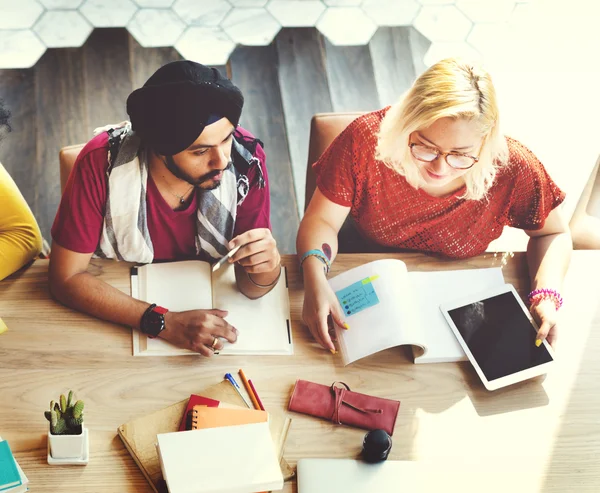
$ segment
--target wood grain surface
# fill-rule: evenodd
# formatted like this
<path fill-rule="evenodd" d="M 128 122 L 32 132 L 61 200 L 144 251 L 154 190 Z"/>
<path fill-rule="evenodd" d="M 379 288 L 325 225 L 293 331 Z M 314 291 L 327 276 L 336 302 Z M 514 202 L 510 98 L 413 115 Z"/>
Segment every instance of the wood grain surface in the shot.
<path fill-rule="evenodd" d="M 406 347 L 389 349 L 344 368 L 340 359 L 316 345 L 301 322 L 302 283 L 294 256 L 283 257 L 288 268 L 295 355 L 253 358 L 248 356 L 133 358 L 130 329 L 101 321 L 63 307 L 51 299 L 46 282 L 47 261 L 40 261 L 0 283 L 0 315 L 10 329 L 0 337 L 0 434 L 9 441 L 16 457 L 31 481 L 32 491 L 44 492 L 76 486 L 79 491 L 150 492 L 150 488 L 117 435 L 118 426 L 143 413 L 156 411 L 222 379 L 224 373 L 243 369 L 254 382 L 266 408 L 285 412 L 293 385 L 298 378 L 329 384 L 335 380 L 346 382 L 353 390 L 402 401 L 393 438 L 392 460 L 420 460 L 465 469 L 466 478 L 470 471 L 487 471 L 494 476 L 486 491 L 542 492 L 598 491 L 600 476 L 596 455 L 600 452 L 600 357 L 600 314 L 597 290 L 588 289 L 588 281 L 600 277 L 600 251 L 576 251 L 563 290 L 564 299 L 557 363 L 549 375 L 493 392 L 487 392 L 468 363 L 413 365 Z M 71 388 L 86 402 L 85 420 L 91 436 L 91 461 L 86 467 L 60 467 L 46 465 L 46 422 L 42 414 L 51 400 Z M 293 419 L 284 455 L 293 466 L 301 457 L 358 457 L 365 432 L 290 412 Z M 529 288 L 524 254 L 487 254 L 467 261 L 453 262 L 417 254 L 377 255 L 339 255 L 331 275 L 378 258 L 400 258 L 413 270 L 439 270 L 501 266 L 507 282 L 514 284 L 523 296 Z M 89 271 L 123 291 L 129 292 L 128 264 L 95 260 Z M 286 483 L 285 492 L 297 491 L 294 483 Z M 460 491 L 470 491 L 468 481 Z"/>

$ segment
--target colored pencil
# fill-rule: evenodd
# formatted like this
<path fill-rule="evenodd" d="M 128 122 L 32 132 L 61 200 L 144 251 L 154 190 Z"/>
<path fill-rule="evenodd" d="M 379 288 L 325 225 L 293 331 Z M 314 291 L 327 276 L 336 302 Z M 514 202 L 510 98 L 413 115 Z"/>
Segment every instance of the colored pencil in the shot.
<path fill-rule="evenodd" d="M 255 396 L 242 369 L 239 369 L 239 374 L 241 378 L 245 388 L 250 397 L 251 400 L 256 410 L 260 410 L 261 408 Z"/>
<path fill-rule="evenodd" d="M 253 392 L 260 407 L 260 409 L 264 411 L 265 409 L 263 404 L 251 380 L 248 380 L 248 382 Z"/>

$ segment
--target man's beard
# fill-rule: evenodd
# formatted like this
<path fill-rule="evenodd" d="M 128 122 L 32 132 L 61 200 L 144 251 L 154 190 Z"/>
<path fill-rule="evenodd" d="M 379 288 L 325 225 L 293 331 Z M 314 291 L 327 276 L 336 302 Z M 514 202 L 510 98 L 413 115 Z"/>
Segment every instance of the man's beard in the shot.
<path fill-rule="evenodd" d="M 182 170 L 175 162 L 172 156 L 165 156 L 164 163 L 167 168 L 173 175 L 182 180 L 183 180 L 197 188 L 204 190 L 212 190 L 216 189 L 221 185 L 221 181 L 215 181 L 210 187 L 201 187 L 202 184 L 212 179 L 219 174 L 228 170 L 234 165 L 231 159 L 225 169 L 212 171 L 196 179 L 192 177 Z"/>

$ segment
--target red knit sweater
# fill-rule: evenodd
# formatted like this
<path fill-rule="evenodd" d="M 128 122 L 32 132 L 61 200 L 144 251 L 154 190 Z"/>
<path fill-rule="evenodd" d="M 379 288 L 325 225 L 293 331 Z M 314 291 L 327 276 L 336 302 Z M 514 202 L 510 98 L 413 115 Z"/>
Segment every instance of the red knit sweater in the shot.
<path fill-rule="evenodd" d="M 518 141 L 507 137 L 509 152 L 509 163 L 500 168 L 486 198 L 479 200 L 467 200 L 459 198 L 464 192 L 464 188 L 446 197 L 432 197 L 422 190 L 413 188 L 405 178 L 374 157 L 377 141 L 376 135 L 388 108 L 358 118 L 342 132 L 313 166 L 316 173 L 318 188 L 328 199 L 342 206 L 351 207 L 350 213 L 363 235 L 386 247 L 416 250 L 456 258 L 466 258 L 483 253 L 491 241 L 499 237 L 505 225 L 531 230 L 540 229 L 549 213 L 564 200 L 565 195 L 551 179 L 542 164 L 533 153 Z"/>

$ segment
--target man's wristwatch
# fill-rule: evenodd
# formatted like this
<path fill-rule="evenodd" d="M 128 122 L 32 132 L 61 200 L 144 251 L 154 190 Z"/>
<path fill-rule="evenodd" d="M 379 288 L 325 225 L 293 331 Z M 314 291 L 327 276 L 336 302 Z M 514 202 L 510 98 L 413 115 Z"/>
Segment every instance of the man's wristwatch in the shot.
<path fill-rule="evenodd" d="M 144 313 L 141 320 L 140 327 L 141 332 L 148 336 L 150 338 L 156 338 L 165 328 L 165 321 L 164 316 L 168 311 L 168 309 L 152 304 Z"/>

